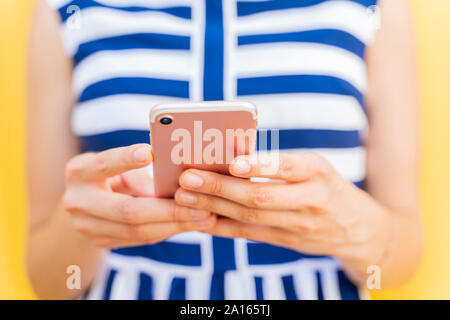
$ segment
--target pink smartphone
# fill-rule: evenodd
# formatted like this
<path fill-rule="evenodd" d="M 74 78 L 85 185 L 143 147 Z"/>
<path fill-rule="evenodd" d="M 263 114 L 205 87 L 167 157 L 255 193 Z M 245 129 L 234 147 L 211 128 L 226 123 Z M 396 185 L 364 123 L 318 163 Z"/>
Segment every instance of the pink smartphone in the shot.
<path fill-rule="evenodd" d="M 228 166 L 235 156 L 254 153 L 256 142 L 257 110 L 253 104 L 246 102 L 213 101 L 213 102 L 160 104 L 153 107 L 150 113 L 150 137 L 154 159 L 153 165 L 155 192 L 157 197 L 172 198 L 179 185 L 179 177 L 183 171 L 189 168 L 195 168 L 212 171 L 228 175 Z"/>

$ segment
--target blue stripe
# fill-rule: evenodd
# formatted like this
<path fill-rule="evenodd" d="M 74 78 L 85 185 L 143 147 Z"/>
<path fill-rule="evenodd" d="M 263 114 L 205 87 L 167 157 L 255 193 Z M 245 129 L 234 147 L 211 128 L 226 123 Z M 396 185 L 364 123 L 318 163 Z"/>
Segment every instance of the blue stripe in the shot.
<path fill-rule="evenodd" d="M 345 131 L 329 130 L 307 129 L 294 129 L 290 130 L 279 130 L 280 143 L 279 144 L 280 150 L 298 149 L 333 148 L 337 149 L 358 147 L 362 145 L 360 134 L 358 131 Z M 120 130 L 94 135 L 80 137 L 83 151 L 97 152 L 106 150 L 112 148 L 126 146 L 138 143 L 149 143 L 149 131 L 141 130 Z M 271 134 L 269 130 L 268 135 L 269 139 L 267 148 L 261 148 L 261 150 L 266 150 L 271 148 L 270 140 Z M 357 182 L 359 187 L 363 186 L 362 182 Z"/>
<path fill-rule="evenodd" d="M 218 271 L 214 272 L 211 278 L 210 296 L 209 299 L 212 300 L 224 300 L 225 298 L 225 276 L 224 271 Z"/>
<path fill-rule="evenodd" d="M 171 284 L 169 296 L 169 300 L 186 300 L 186 279 L 184 278 L 174 278 Z"/>
<path fill-rule="evenodd" d="M 300 42 L 324 44 L 337 47 L 351 52 L 363 59 L 366 47 L 364 43 L 353 35 L 345 31 L 334 29 L 318 29 L 320 30 L 315 30 L 296 32 L 253 35 L 238 36 L 238 45 L 241 46 L 256 44 L 267 43 L 292 42 Z"/>
<path fill-rule="evenodd" d="M 358 300 L 360 299 L 357 287 L 349 280 L 343 271 L 339 270 L 338 273 L 338 277 L 341 296 L 342 300 Z"/>
<path fill-rule="evenodd" d="M 121 94 L 132 94 L 155 95 L 184 98 L 189 98 L 189 81 L 173 80 L 146 78 L 115 78 L 113 79 L 104 80 L 93 84 L 87 87 L 81 94 L 79 101 L 80 103 L 99 98 L 109 96 Z"/>
<path fill-rule="evenodd" d="M 153 280 L 149 275 L 142 273 L 140 273 L 139 278 L 138 300 L 152 300 L 154 299 L 154 295 Z"/>
<path fill-rule="evenodd" d="M 355 130 L 351 130 L 347 131 L 339 130 L 311 129 L 290 129 L 286 130 L 278 130 L 279 138 L 279 150 L 307 148 L 309 149 L 320 148 L 352 148 L 361 146 L 362 142 L 359 131 Z M 272 135 L 272 131 L 268 130 L 267 133 L 267 149 L 263 146 L 259 146 L 259 139 L 258 142 L 258 148 L 261 147 L 261 150 L 270 150 L 275 151 L 271 143 Z"/>
<path fill-rule="evenodd" d="M 267 11 L 288 9 L 306 7 L 320 4 L 331 0 L 272 0 L 270 1 L 264 0 L 262 1 L 254 1 L 250 2 L 242 1 L 238 1 L 237 4 L 238 16 L 243 16 Z M 368 7 L 376 4 L 378 0 L 346 0 Z"/>
<path fill-rule="evenodd" d="M 317 296 L 318 300 L 324 300 L 323 290 L 322 286 L 322 282 L 321 273 L 317 271 L 315 272 L 315 276 L 317 284 Z"/>
<path fill-rule="evenodd" d="M 86 136 L 80 136 L 82 150 L 86 152 L 98 152 L 113 148 L 127 146 L 138 143 L 150 143 L 149 131 L 130 130 L 122 130 L 116 131 L 108 132 L 96 135 Z"/>
<path fill-rule="evenodd" d="M 224 74 L 224 42 L 223 13 L 222 0 L 205 0 L 206 19 L 205 28 L 204 53 L 203 90 L 203 100 L 224 100 L 223 80 Z M 228 270 L 235 270 L 234 240 L 217 237 L 212 237 L 214 273 L 211 281 L 210 296 L 211 299 L 224 299 L 225 295 L 224 288 L 224 272 Z"/>
<path fill-rule="evenodd" d="M 204 78 L 203 97 L 205 101 L 214 100 L 223 100 L 224 98 L 223 90 L 224 72 L 223 68 L 224 60 L 224 41 L 223 18 L 222 0 L 205 0 L 206 12 L 206 21 L 204 51 Z"/>
<path fill-rule="evenodd" d="M 132 12 L 136 12 L 155 11 L 162 12 L 179 17 L 185 19 L 191 19 L 191 8 L 186 6 L 176 6 L 160 8 L 153 8 L 137 6 L 113 6 L 104 4 L 91 0 L 75 0 L 59 8 L 59 13 L 63 22 L 66 22 L 74 12 L 71 10 L 69 10 L 71 6 L 75 6 L 82 10 L 94 7 L 106 8 L 123 11 Z"/>
<path fill-rule="evenodd" d="M 274 76 L 260 77 L 244 78 L 238 79 L 237 89 L 238 91 L 238 96 L 265 94 L 300 93 L 312 93 L 335 94 L 354 96 L 363 107 L 364 104 L 363 94 L 350 83 L 337 77 L 321 75 L 283 75 L 281 76 Z"/>
<path fill-rule="evenodd" d="M 103 296 L 103 300 L 110 300 L 112 290 L 112 286 L 117 273 L 117 270 L 113 269 L 111 269 L 107 278 L 106 284 Z"/>
<path fill-rule="evenodd" d="M 115 249 L 111 251 L 124 256 L 143 257 L 161 262 L 187 266 L 201 266 L 201 249 L 199 244 L 191 244 L 167 242 L 162 242 L 152 245 Z"/>
<path fill-rule="evenodd" d="M 308 255 L 295 251 L 263 243 L 254 243 L 248 242 L 248 253 L 249 265 L 260 265 L 275 264 L 293 262 L 305 258 L 323 258 L 323 256 L 316 256 Z"/>
<path fill-rule="evenodd" d="M 263 278 L 258 276 L 255 276 L 254 278 L 255 284 L 256 296 L 256 300 L 264 300 L 263 285 Z"/>
<path fill-rule="evenodd" d="M 190 37 L 186 36 L 164 34 L 152 33 L 140 33 L 136 34 L 130 34 L 111 37 L 91 41 L 80 44 L 74 58 L 75 65 L 77 65 L 87 57 L 97 52 L 111 50 L 109 51 L 136 49 L 155 49 L 178 50 L 190 50 Z"/>
<path fill-rule="evenodd" d="M 234 239 L 231 239 L 213 236 L 212 239 L 213 263 L 214 273 L 211 280 L 210 295 L 210 300 L 223 300 L 225 296 L 225 286 L 224 282 L 225 272 L 231 270 L 236 270 L 234 243 Z"/>
<path fill-rule="evenodd" d="M 234 240 L 226 238 L 218 237 L 214 236 L 212 239 L 214 269 L 215 271 L 220 270 L 220 271 L 235 270 L 236 268 L 235 257 L 234 244 Z"/>
<path fill-rule="evenodd" d="M 287 275 L 289 276 L 284 276 L 282 277 L 282 281 L 286 297 L 286 300 L 298 300 L 298 299 L 294 284 L 294 279 L 293 275 Z"/>

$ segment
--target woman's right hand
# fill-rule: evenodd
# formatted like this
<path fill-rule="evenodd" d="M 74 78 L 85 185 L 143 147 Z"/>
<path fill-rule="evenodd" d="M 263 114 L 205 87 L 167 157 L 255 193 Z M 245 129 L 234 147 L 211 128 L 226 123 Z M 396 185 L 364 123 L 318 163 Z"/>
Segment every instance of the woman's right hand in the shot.
<path fill-rule="evenodd" d="M 64 207 L 72 216 L 75 229 L 90 239 L 94 245 L 106 248 L 113 248 L 157 243 L 179 233 L 211 228 L 216 223 L 216 216 L 207 211 L 190 209 L 176 204 L 173 199 L 159 199 L 152 196 L 153 182 L 144 169 L 136 170 L 147 166 L 152 162 L 151 147 L 145 143 L 130 146 L 112 149 L 99 153 L 87 153 L 79 155 L 70 160 L 66 168 L 66 190 L 63 202 Z"/>

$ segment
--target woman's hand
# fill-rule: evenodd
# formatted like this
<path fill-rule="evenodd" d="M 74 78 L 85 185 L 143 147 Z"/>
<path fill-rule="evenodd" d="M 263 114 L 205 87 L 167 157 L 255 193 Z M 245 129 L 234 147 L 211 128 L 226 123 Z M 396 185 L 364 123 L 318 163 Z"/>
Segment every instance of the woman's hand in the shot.
<path fill-rule="evenodd" d="M 192 209 L 178 205 L 173 200 L 165 199 L 158 199 L 153 197 L 153 182 L 143 168 L 151 163 L 152 159 L 150 146 L 145 144 L 139 144 L 132 146 L 108 150 L 97 154 L 91 153 L 82 154 L 72 159 L 68 164 L 66 170 L 66 190 L 63 201 L 65 209 L 72 214 L 75 229 L 91 239 L 95 245 L 107 248 L 152 244 L 163 240 L 178 233 L 211 228 L 215 222 L 215 216 L 204 210 Z"/>
<path fill-rule="evenodd" d="M 341 177 L 326 160 L 313 153 L 301 154 L 275 154 L 237 157 L 230 166 L 230 176 L 204 171 L 191 169 L 184 172 L 180 178 L 181 188 L 177 191 L 175 198 L 178 204 L 213 212 L 226 218 L 219 219 L 217 225 L 205 231 L 214 235 L 233 238 L 247 238 L 293 249 L 304 253 L 335 256 L 344 260 L 363 262 L 368 265 L 376 263 L 383 257 L 389 237 L 389 215 L 388 210 L 380 206 L 369 195 Z M 267 183 L 253 182 L 244 178 L 259 177 L 279 180 Z"/>

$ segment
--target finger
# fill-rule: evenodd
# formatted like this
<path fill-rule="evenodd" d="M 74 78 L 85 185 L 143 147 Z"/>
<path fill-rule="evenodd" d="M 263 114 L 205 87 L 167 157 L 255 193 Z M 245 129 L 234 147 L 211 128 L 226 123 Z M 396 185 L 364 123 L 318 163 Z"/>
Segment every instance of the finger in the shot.
<path fill-rule="evenodd" d="M 116 176 L 109 178 L 108 177 L 107 183 L 109 186 L 109 190 L 113 192 L 118 193 L 129 195 L 131 196 L 132 194 L 128 187 L 126 187 L 121 175 L 116 175 Z"/>
<path fill-rule="evenodd" d="M 122 173 L 131 170 L 144 167 L 151 163 L 152 160 L 151 149 L 148 144 L 139 144 L 130 146 L 112 149 L 96 154 L 93 153 L 83 154 L 72 159 L 68 164 L 66 168 L 66 180 L 72 180 L 100 181 L 105 179 Z"/>
<path fill-rule="evenodd" d="M 105 237 L 123 240 L 130 240 L 134 235 L 132 231 L 133 226 L 113 221 L 100 218 L 80 212 L 75 212 L 72 216 L 73 223 L 75 230 L 91 237 Z"/>
<path fill-rule="evenodd" d="M 73 216 L 74 226 L 76 230 L 93 238 L 113 238 L 117 240 L 125 241 L 133 243 L 146 244 L 159 242 L 178 233 L 193 231 L 199 231 L 205 229 L 210 228 L 216 223 L 216 216 L 210 216 L 205 219 L 196 221 L 185 222 L 156 223 L 137 225 L 130 225 L 106 220 L 83 214 L 77 214 Z"/>
<path fill-rule="evenodd" d="M 247 224 L 227 218 L 218 218 L 216 224 L 211 228 L 201 231 L 215 236 L 235 239 L 240 238 L 261 242 L 268 243 L 279 246 L 285 247 L 296 246 L 294 243 L 297 239 L 293 233 L 287 231 L 272 227 L 257 225 Z"/>
<path fill-rule="evenodd" d="M 180 206 L 170 199 L 146 198 L 135 198 L 127 195 L 110 192 L 88 186 L 80 186 L 85 190 L 71 190 L 67 192 L 64 197 L 64 208 L 70 212 L 76 212 L 80 211 L 104 219 L 123 223 L 134 224 L 138 224 L 160 222 L 177 222 L 201 220 L 210 216 L 210 212 Z"/>
<path fill-rule="evenodd" d="M 117 249 L 127 247 L 133 247 L 137 246 L 142 245 L 142 243 L 135 241 L 130 241 L 117 238 L 113 237 L 108 237 L 100 236 L 98 237 L 93 237 L 91 240 L 94 245 L 101 248 L 112 249 Z M 160 240 L 163 241 L 164 239 Z"/>
<path fill-rule="evenodd" d="M 253 182 L 249 180 L 219 174 L 212 172 L 194 169 L 190 169 L 182 173 L 179 182 L 182 188 L 188 190 L 217 196 L 237 202 L 247 207 L 271 210 L 293 210 L 302 208 L 303 203 L 307 201 L 312 191 L 307 188 L 307 186 L 289 184 Z"/>
<path fill-rule="evenodd" d="M 116 249 L 128 247 L 133 247 L 140 246 L 144 244 L 152 244 L 150 243 L 144 243 L 141 241 L 132 241 L 120 239 L 112 237 L 105 237 L 99 236 L 101 237 L 95 237 L 91 240 L 94 245 L 101 248 L 114 249 Z M 163 238 L 159 240 L 153 243 L 157 243 L 165 240 L 167 238 Z"/>
<path fill-rule="evenodd" d="M 246 156 L 240 156 L 234 159 L 230 165 L 230 173 L 235 176 L 247 178 L 252 177 L 261 177 L 295 182 L 307 180 L 318 174 L 329 173 L 332 169 L 331 165 L 324 159 L 316 154 L 312 153 L 298 154 L 300 153 L 261 153 L 261 154 Z"/>
<path fill-rule="evenodd" d="M 153 181 L 148 172 L 147 168 L 142 168 L 129 171 L 122 174 L 114 177 L 114 181 L 118 180 L 114 185 L 110 185 L 115 192 L 118 192 L 136 196 L 139 197 L 154 197 L 154 187 Z"/>
<path fill-rule="evenodd" d="M 270 226 L 300 232 L 304 234 L 308 234 L 316 232 L 320 229 L 321 221 L 320 216 L 307 212 L 280 211 L 262 210 L 243 206 L 235 202 L 218 197 L 187 191 L 179 188 L 175 194 L 175 200 L 179 205 L 186 206 L 215 213 L 232 219 L 246 223 Z"/>

